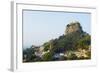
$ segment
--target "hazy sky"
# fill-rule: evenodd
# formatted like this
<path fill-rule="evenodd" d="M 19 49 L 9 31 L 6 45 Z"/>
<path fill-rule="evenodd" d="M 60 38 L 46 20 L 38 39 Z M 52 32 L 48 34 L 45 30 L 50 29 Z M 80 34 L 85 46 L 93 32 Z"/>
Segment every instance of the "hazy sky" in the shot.
<path fill-rule="evenodd" d="M 24 48 L 29 47 L 32 45 L 42 45 L 43 43 L 48 41 L 48 40 L 56 38 L 63 34 L 64 34 L 65 29 L 66 25 L 72 21 L 78 21 L 80 22 L 83 29 L 85 31 L 90 34 L 91 34 L 90 32 L 91 18 L 91 14 L 87 13 L 78 13 L 64 12 L 60 12 L 44 11 L 34 11 L 24 10 L 23 13 L 23 46 Z"/>

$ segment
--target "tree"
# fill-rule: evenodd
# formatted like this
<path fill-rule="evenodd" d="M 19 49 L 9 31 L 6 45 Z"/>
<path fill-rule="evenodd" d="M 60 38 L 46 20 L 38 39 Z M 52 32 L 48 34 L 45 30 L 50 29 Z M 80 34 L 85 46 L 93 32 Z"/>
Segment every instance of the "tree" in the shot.
<path fill-rule="evenodd" d="M 43 47 L 44 45 L 44 51 L 48 51 L 50 48 L 50 43 L 48 42 L 46 43 L 44 43 Z"/>
<path fill-rule="evenodd" d="M 49 52 L 43 55 L 43 61 L 51 61 L 53 56 L 54 55 L 50 52 Z"/>
<path fill-rule="evenodd" d="M 37 58 L 35 54 L 35 48 L 29 47 L 31 48 L 24 49 L 23 52 L 23 60 L 26 62 L 30 62 L 35 61 L 36 57 Z"/>
<path fill-rule="evenodd" d="M 89 47 L 91 43 L 91 37 L 88 35 L 85 36 L 79 40 L 77 44 L 77 48 L 88 49 L 89 49 Z"/>

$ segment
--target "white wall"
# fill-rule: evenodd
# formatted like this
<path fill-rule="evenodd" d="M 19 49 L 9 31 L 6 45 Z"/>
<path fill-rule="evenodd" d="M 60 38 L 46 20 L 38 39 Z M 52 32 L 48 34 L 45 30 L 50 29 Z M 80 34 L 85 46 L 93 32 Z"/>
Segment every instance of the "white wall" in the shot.
<path fill-rule="evenodd" d="M 8 69 L 10 69 L 10 40 L 11 42 L 10 35 L 10 27 L 11 29 L 10 24 L 10 14 L 11 16 L 10 11 L 10 0 L 0 0 L 0 73 L 8 73 L 12 72 Z M 99 22 L 100 16 L 100 7 L 99 2 L 100 4 L 99 0 L 70 0 L 78 6 L 82 5 L 83 6 L 96 6 L 98 10 L 97 9 L 98 16 L 97 14 L 98 21 L 97 32 L 96 32 L 97 34 L 95 40 L 97 40 L 97 44 L 94 45 L 98 46 L 98 66 L 96 67 L 90 67 L 74 68 L 70 68 L 51 70 L 39 71 L 39 70 L 35 73 L 53 73 L 51 72 L 60 73 L 69 73 L 67 72 L 74 73 L 99 73 L 100 69 L 99 71 L 100 67 L 100 62 L 99 64 L 100 60 L 100 50 L 99 46 L 100 40 L 100 20 Z M 43 3 L 56 4 L 62 4 L 60 5 L 64 4 L 69 5 L 67 4 L 71 5 L 73 3 L 68 3 L 69 0 L 34 0 L 34 2 L 38 2 L 39 4 L 39 2 L 45 4 Z"/>

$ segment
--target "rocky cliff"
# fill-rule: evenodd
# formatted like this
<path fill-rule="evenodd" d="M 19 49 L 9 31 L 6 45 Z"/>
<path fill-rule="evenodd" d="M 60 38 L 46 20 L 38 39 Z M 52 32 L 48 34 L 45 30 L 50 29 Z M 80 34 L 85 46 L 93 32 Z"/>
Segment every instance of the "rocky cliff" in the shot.
<path fill-rule="evenodd" d="M 81 32 L 79 33 L 83 32 L 82 28 L 79 22 L 75 21 L 76 22 L 72 22 L 67 25 L 65 31 L 65 35 L 66 35 L 73 32 Z"/>

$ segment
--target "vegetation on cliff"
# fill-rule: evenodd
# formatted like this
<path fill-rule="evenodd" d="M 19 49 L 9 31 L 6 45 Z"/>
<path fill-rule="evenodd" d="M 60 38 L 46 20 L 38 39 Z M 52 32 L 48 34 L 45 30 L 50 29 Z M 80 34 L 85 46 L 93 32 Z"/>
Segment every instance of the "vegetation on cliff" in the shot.
<path fill-rule="evenodd" d="M 46 42 L 42 45 L 38 47 L 31 47 L 27 49 L 23 50 L 23 62 L 29 62 L 44 61 L 54 61 L 69 60 L 77 60 L 90 59 L 91 57 L 91 37 L 88 33 L 84 32 L 82 28 L 80 23 L 78 22 L 72 22 L 70 23 L 66 26 L 65 33 L 58 37 L 59 38 L 51 39 L 50 41 Z"/>

